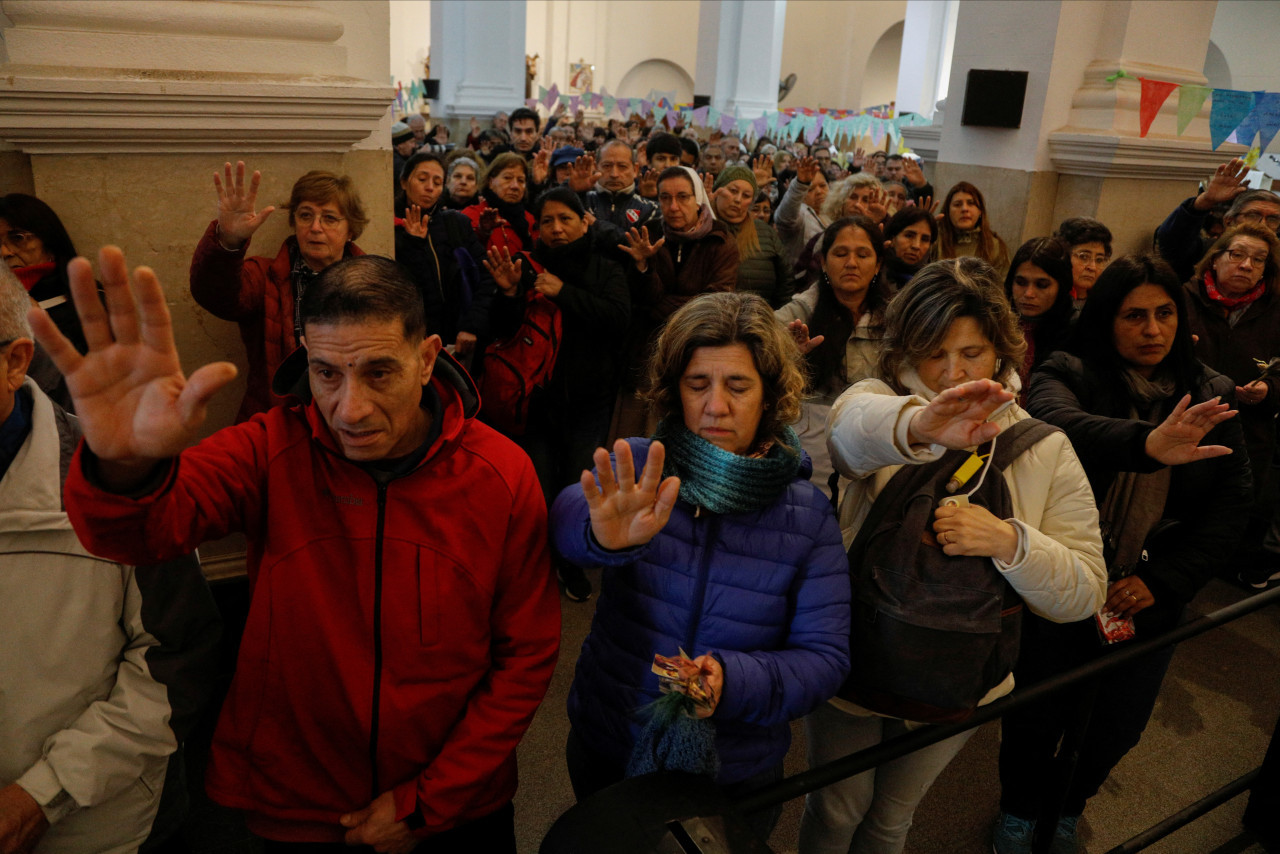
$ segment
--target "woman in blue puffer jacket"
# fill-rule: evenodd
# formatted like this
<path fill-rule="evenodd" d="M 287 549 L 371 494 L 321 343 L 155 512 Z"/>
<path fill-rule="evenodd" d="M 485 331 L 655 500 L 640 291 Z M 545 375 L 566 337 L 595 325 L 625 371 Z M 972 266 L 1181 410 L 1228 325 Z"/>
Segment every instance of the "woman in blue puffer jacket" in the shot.
<path fill-rule="evenodd" d="M 653 439 L 618 440 L 612 459 L 603 447 L 595 452 L 596 471 L 560 494 L 552 511 L 552 530 L 560 554 L 581 566 L 604 566 L 601 595 L 591 631 L 583 646 L 568 703 L 571 728 L 567 752 L 570 775 L 579 800 L 623 778 L 645 720 L 641 710 L 662 696 L 651 666 L 655 654 L 674 656 L 686 649 L 705 676 L 712 704 L 698 713 L 713 723 L 720 782 L 733 795 L 779 780 L 790 739 L 790 724 L 836 693 L 848 671 L 849 574 L 839 528 L 828 500 L 808 479 L 809 465 L 789 424 L 797 418 L 804 385 L 797 346 L 763 300 L 751 294 L 719 293 L 697 297 L 671 317 L 650 359 L 647 398 L 662 419 Z M 766 838 L 779 810 L 749 817 Z"/>

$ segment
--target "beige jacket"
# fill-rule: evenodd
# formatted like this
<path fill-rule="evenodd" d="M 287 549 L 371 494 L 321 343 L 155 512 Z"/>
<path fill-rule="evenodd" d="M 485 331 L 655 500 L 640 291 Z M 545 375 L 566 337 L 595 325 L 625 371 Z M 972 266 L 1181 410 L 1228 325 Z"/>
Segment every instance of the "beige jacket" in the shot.
<path fill-rule="evenodd" d="M 1036 614 L 1057 623 L 1088 619 L 1105 602 L 1106 572 L 1096 507 L 1087 477 L 1065 433 L 1053 433 L 1020 455 L 1004 472 L 1015 513 L 1009 521 L 1018 532 L 1019 543 L 1013 562 L 992 558 L 992 562 Z M 945 453 L 943 446 L 911 446 L 907 439 L 910 420 L 934 396 L 911 370 L 900 378 L 916 394 L 900 397 L 883 380 L 866 380 L 853 385 L 834 403 L 828 429 L 828 446 L 835 469 L 851 480 L 840 503 L 840 521 L 846 548 L 853 542 L 875 499 L 900 466 L 933 462 Z M 1031 416 L 1015 404 L 996 421 L 1006 427 Z M 987 703 L 1013 690 L 1012 674 L 981 701 Z"/>

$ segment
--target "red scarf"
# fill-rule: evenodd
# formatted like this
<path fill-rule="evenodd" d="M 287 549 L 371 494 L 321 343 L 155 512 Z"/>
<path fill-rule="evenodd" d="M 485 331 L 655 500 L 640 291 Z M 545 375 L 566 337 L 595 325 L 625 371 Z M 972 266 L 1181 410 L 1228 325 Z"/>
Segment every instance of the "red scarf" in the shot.
<path fill-rule="evenodd" d="M 56 262 L 44 262 L 14 269 L 13 271 L 26 290 L 30 292 L 35 285 L 48 274 L 53 273 L 56 267 Z"/>
<path fill-rule="evenodd" d="M 1262 296 L 1266 288 L 1266 280 L 1261 280 L 1253 289 L 1238 297 L 1230 297 L 1220 292 L 1217 287 L 1211 270 L 1205 270 L 1203 282 L 1207 296 L 1212 301 L 1224 307 L 1230 311 L 1242 306 L 1250 304 Z"/>

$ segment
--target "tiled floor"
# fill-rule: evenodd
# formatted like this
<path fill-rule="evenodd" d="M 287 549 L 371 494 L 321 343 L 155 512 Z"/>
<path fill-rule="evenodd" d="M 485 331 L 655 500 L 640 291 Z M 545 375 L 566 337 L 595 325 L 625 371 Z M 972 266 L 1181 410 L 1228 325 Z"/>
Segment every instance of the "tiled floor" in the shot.
<path fill-rule="evenodd" d="M 1089 853 L 1100 854 L 1258 765 L 1280 708 L 1280 610 L 1272 606 L 1182 645 L 1175 657 L 1151 723 L 1140 745 L 1121 763 L 1086 812 L 1082 829 Z M 563 760 L 563 745 L 567 731 L 564 704 L 578 650 L 588 629 L 593 605 L 563 602 L 564 646 L 552 687 L 520 749 L 522 785 L 516 800 L 520 852 L 535 852 L 548 827 L 573 801 Z M 990 850 L 989 826 L 997 811 L 998 787 L 995 764 L 999 724 L 984 726 L 937 782 L 918 810 L 906 854 L 984 854 Z M 1156 854 L 1232 854 L 1263 851 L 1240 829 L 1243 795 L 1148 849 Z M 198 802 L 184 838 L 190 851 L 202 854 L 253 854 L 258 850 L 235 816 L 205 802 Z M 1203 614 L 1239 600 L 1245 592 L 1215 581 L 1195 601 L 1193 610 Z M 777 852 L 794 851 L 800 806 L 792 801 L 769 842 Z M 796 741 L 788 758 L 788 773 L 803 770 L 802 733 L 796 726 Z"/>

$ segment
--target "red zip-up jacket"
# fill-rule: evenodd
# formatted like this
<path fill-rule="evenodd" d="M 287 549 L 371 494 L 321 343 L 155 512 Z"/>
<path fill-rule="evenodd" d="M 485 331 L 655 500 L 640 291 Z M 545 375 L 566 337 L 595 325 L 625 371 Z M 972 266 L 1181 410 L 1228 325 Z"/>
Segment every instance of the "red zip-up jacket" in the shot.
<path fill-rule="evenodd" d="M 419 812 L 427 835 L 491 813 L 510 801 L 516 789 L 516 748 L 551 680 L 559 645 L 560 610 L 548 554 L 545 507 L 531 462 L 512 442 L 472 417 L 479 403 L 469 377 L 442 353 L 430 383 L 442 405 L 440 434 L 419 466 L 381 487 L 367 471 L 342 456 L 315 404 L 279 407 L 216 433 L 179 455 L 156 490 L 137 498 L 105 492 L 85 476 L 91 452 L 80 445 L 66 487 L 68 513 L 85 547 L 109 559 L 152 563 L 190 551 L 202 542 L 241 530 L 247 535 L 252 599 L 233 681 L 216 729 L 206 785 L 215 802 L 244 810 L 252 832 L 283 841 L 342 842 L 340 815 L 366 807 L 378 794 L 394 788 L 398 821 Z"/>

